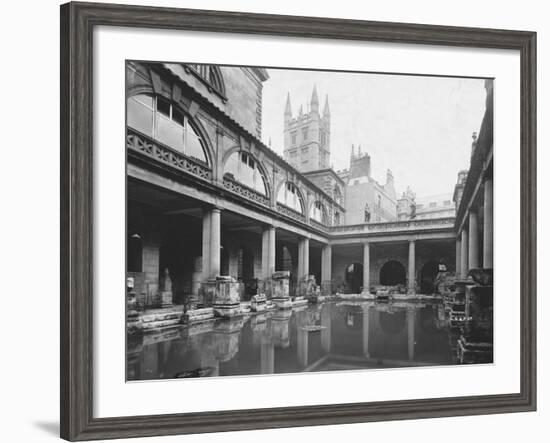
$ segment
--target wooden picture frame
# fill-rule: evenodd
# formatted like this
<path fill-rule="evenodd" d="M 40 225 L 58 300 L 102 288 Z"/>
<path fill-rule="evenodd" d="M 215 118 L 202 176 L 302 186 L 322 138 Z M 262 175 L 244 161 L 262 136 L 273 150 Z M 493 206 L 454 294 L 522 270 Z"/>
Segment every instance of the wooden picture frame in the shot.
<path fill-rule="evenodd" d="M 61 437 L 70 441 L 96 439 L 135 437 L 364 422 L 529 411 L 536 410 L 536 33 L 530 32 L 317 18 L 90 3 L 69 3 L 61 6 L 61 312 Z M 111 26 L 257 34 L 308 38 L 339 39 L 454 46 L 459 47 L 509 49 L 519 51 L 521 60 L 521 313 L 521 392 L 513 394 L 343 404 L 161 415 L 97 418 L 92 415 L 93 395 L 93 240 L 92 231 L 94 210 L 92 202 L 93 183 L 92 162 L 93 154 L 92 134 L 93 102 L 92 80 L 93 28 L 102 25 Z"/>

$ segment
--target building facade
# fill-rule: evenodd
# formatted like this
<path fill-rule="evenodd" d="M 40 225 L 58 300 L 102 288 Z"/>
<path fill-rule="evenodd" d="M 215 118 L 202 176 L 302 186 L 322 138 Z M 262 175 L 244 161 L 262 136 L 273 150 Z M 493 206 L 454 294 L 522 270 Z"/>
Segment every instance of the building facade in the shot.
<path fill-rule="evenodd" d="M 458 219 L 448 217 L 417 220 L 413 217 L 398 219 L 398 204 L 393 183 L 393 175 L 388 171 L 385 185 L 380 185 L 370 176 L 370 156 L 359 151 L 351 156 L 349 170 L 336 172 L 330 168 L 330 114 L 327 98 L 321 115 L 315 88 L 312 95 L 309 112 L 293 119 L 289 99 L 285 113 L 284 159 L 261 142 L 262 85 L 268 78 L 268 71 L 257 68 L 134 62 L 127 62 L 127 270 L 140 304 L 147 307 L 192 301 L 196 306 L 207 306 L 212 303 L 208 289 L 221 276 L 230 276 L 238 282 L 240 300 L 249 300 L 252 295 L 264 293 L 271 298 L 273 275 L 280 270 L 290 273 L 290 292 L 292 296 L 303 295 L 313 277 L 324 293 L 339 292 L 359 293 L 377 285 L 405 285 L 410 293 L 429 290 L 425 282 L 433 281 L 439 263 L 445 263 L 450 273 L 455 271 L 455 244 Z"/>

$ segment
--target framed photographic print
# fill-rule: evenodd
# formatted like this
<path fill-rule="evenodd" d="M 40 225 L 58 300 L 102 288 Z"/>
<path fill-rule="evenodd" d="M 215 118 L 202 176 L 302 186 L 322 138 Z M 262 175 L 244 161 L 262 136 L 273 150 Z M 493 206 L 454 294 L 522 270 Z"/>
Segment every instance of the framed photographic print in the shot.
<path fill-rule="evenodd" d="M 70 441 L 527 411 L 536 409 L 536 254 L 535 33 L 528 32 L 71 2 L 61 7 L 61 437 Z"/>

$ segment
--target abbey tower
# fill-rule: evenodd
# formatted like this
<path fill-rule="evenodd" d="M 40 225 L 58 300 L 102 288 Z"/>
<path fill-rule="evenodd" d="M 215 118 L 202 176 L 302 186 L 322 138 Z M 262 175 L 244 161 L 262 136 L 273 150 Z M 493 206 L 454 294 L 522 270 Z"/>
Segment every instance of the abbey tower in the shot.
<path fill-rule="evenodd" d="M 305 172 L 330 168 L 330 113 L 327 95 L 322 114 L 320 112 L 319 100 L 316 87 L 314 86 L 308 110 L 305 113 L 301 105 L 297 116 L 293 118 L 290 96 L 290 92 L 287 96 L 284 118 L 284 159 L 299 171 Z"/>

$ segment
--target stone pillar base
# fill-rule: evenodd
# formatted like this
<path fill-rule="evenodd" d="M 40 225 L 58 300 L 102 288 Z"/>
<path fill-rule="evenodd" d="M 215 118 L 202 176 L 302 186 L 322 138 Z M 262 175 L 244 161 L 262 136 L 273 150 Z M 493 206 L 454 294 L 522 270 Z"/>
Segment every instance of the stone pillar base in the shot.
<path fill-rule="evenodd" d="M 240 299 L 237 280 L 229 276 L 221 276 L 216 278 L 215 283 L 215 290 L 213 306 L 215 315 L 222 317 L 232 317 L 241 314 Z"/>
<path fill-rule="evenodd" d="M 251 310 L 254 312 L 258 312 L 265 311 L 267 306 L 266 305 L 266 299 L 265 295 L 261 294 L 256 295 L 252 296 L 251 301 Z"/>
<path fill-rule="evenodd" d="M 219 304 L 221 305 L 214 304 L 213 308 L 215 316 L 219 317 L 228 318 L 237 316 L 242 314 L 240 304 L 223 305 Z"/>

